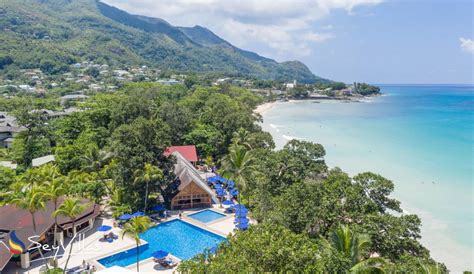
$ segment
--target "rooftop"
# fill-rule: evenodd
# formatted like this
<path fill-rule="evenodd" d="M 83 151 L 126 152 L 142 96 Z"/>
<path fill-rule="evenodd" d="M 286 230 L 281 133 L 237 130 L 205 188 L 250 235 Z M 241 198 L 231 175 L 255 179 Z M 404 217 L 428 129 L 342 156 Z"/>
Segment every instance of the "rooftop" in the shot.
<path fill-rule="evenodd" d="M 46 205 L 45 209 L 35 212 L 36 233 L 33 228 L 32 219 L 30 212 L 26 210 L 18 208 L 13 205 L 7 205 L 0 208 L 0 231 L 5 232 L 15 231 L 19 239 L 24 243 L 27 248 L 33 244 L 28 238 L 35 235 L 42 235 L 48 231 L 54 224 L 54 218 L 51 216 L 54 211 L 54 203 L 50 200 Z M 100 207 L 86 199 L 82 199 L 82 202 L 90 205 L 76 219 L 76 223 L 78 223 L 82 220 L 98 216 L 100 209 Z M 0 272 L 8 262 L 13 255 L 5 248 L 1 247 L 0 250 Z M 58 216 L 58 224 L 65 229 L 71 225 L 71 219 L 63 216 Z M 7 243 L 9 239 L 9 234 L 6 235 L 2 242 Z M 61 204 L 64 199 L 60 197 L 59 204 Z"/>
<path fill-rule="evenodd" d="M 178 152 L 187 160 L 191 162 L 197 162 L 198 160 L 197 153 L 195 145 L 186 145 L 182 146 L 172 146 L 167 148 L 163 154 L 166 156 L 173 154 L 174 152 Z"/>

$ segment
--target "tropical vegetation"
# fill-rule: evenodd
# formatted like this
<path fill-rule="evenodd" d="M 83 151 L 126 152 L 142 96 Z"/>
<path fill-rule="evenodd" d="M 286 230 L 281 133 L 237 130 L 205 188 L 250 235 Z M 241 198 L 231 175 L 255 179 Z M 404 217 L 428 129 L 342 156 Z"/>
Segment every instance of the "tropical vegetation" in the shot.
<path fill-rule="evenodd" d="M 141 243 L 140 234 L 144 232 L 150 228 L 151 224 L 152 224 L 150 219 L 146 216 L 138 216 L 140 217 L 135 217 L 125 224 L 122 230 L 122 239 L 126 236 L 133 238 L 136 244 L 136 264 L 137 272 L 139 272 L 139 261 L 140 251 L 139 247 Z"/>
<path fill-rule="evenodd" d="M 15 104 L 18 121 L 27 129 L 16 136 L 13 147 L 5 155 L 20 164 L 16 171 L 1 169 L 0 185 L 2 192 L 16 195 L 0 195 L 2 203 L 16 203 L 34 214 L 47 201 L 64 195 L 85 197 L 109 207 L 116 218 L 124 213 L 147 210 L 154 205 L 163 203 L 167 207 L 177 192 L 180 183 L 173 171 L 175 161 L 174 157 L 165 157 L 163 153 L 168 146 L 194 144 L 198 147 L 199 158 L 217 166 L 222 174 L 235 181 L 241 193 L 241 200 L 250 209 L 251 217 L 259 222 L 247 231 L 239 231 L 219 247 L 216 254 L 205 253 L 181 264 L 180 270 L 184 272 L 281 272 L 285 271 L 326 272 L 393 272 L 399 269 L 409 272 L 423 273 L 424 269 L 436 268 L 443 274 L 447 268 L 432 259 L 427 249 L 419 242 L 421 221 L 416 215 L 403 213 L 400 202 L 391 196 L 395 186 L 390 180 L 368 171 L 352 177 L 338 168 L 329 168 L 325 162 L 326 151 L 322 145 L 298 140 L 289 141 L 282 149 L 276 150 L 271 135 L 263 131 L 258 123 L 262 118 L 252 110 L 264 99 L 247 89 L 225 85 L 212 87 L 179 85 L 171 86 L 143 82 L 128 84 L 115 93 L 97 93 L 78 106 L 82 111 L 52 119 L 32 111 L 45 100 L 53 105 L 59 103 L 47 98 L 27 97 L 34 104 Z M 32 168 L 31 157 L 52 153 L 56 156 L 56 163 Z M 133 238 L 147 227 L 143 218 L 136 218 L 124 228 Z M 57 212 L 74 219 L 74 201 L 58 205 Z"/>

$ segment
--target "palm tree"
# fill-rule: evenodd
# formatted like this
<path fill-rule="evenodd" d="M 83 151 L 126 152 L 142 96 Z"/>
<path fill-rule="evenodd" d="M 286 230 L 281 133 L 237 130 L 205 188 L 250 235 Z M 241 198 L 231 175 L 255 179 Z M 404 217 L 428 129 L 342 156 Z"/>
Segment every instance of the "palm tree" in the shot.
<path fill-rule="evenodd" d="M 50 182 L 56 179 L 61 176 L 61 175 L 58 169 L 55 165 L 49 164 L 47 164 L 42 166 L 39 168 L 31 170 L 34 171 L 36 176 L 33 178 L 36 180 L 41 184 L 46 182 Z"/>
<path fill-rule="evenodd" d="M 387 263 L 382 257 L 373 258 L 365 258 L 369 250 L 371 242 L 369 237 L 364 234 L 355 234 L 346 226 L 339 226 L 332 234 L 330 240 L 330 244 L 338 251 L 351 260 L 351 267 L 350 271 L 354 273 L 384 273 L 382 267 Z"/>
<path fill-rule="evenodd" d="M 81 202 L 79 198 L 71 197 L 65 199 L 63 203 L 58 207 L 58 209 L 53 212 L 53 216 L 55 217 L 59 215 L 67 217 L 71 219 L 73 232 L 74 234 L 75 227 L 75 223 L 76 219 L 84 210 L 88 205 Z M 64 268 L 64 273 L 66 273 L 68 263 L 70 259 L 72 252 L 73 245 L 75 238 L 75 233 L 70 243 L 69 253 Z"/>
<path fill-rule="evenodd" d="M 249 183 L 256 174 L 256 169 L 255 158 L 251 152 L 246 147 L 241 145 L 233 144 L 229 150 L 229 154 L 225 156 L 222 160 L 222 170 L 223 175 L 228 177 L 232 180 L 235 181 L 239 188 L 239 201 L 240 199 L 240 193 L 247 190 L 249 186 Z"/>
<path fill-rule="evenodd" d="M 11 149 L 5 148 L 0 148 L 0 160 L 11 160 L 13 156 L 11 152 Z"/>
<path fill-rule="evenodd" d="M 134 173 L 134 178 L 135 176 L 134 182 L 135 184 L 144 183 L 146 184 L 145 191 L 145 200 L 144 209 L 145 210 L 143 210 L 146 214 L 149 191 L 149 185 L 150 183 L 159 181 L 162 178 L 163 174 L 162 170 L 158 168 L 158 167 L 148 163 L 146 163 L 143 170 L 136 170 Z"/>
<path fill-rule="evenodd" d="M 82 157 L 86 165 L 83 169 L 85 171 L 98 173 L 97 174 L 101 183 L 103 183 L 109 193 L 112 193 L 111 189 L 106 183 L 102 177 L 100 171 L 112 160 L 113 156 L 112 152 L 107 152 L 99 149 L 99 148 L 95 146 L 90 149 L 86 155 Z"/>
<path fill-rule="evenodd" d="M 12 193 L 13 197 L 11 197 L 7 203 L 15 205 L 18 207 L 29 211 L 31 215 L 32 219 L 33 229 L 36 234 L 37 232 L 35 214 L 38 210 L 44 209 L 46 205 L 47 199 L 42 189 L 36 185 L 32 185 L 34 186 L 24 188 L 21 192 Z"/>
<path fill-rule="evenodd" d="M 37 184 L 27 185 L 23 183 L 19 183 L 12 190 L 16 189 L 16 191 L 10 193 L 10 195 L 7 199 L 7 203 L 15 205 L 18 207 L 29 211 L 31 215 L 32 221 L 33 229 L 36 235 L 38 234 L 37 230 L 36 223 L 35 213 L 40 210 L 45 208 L 48 198 L 43 191 Z M 43 252 L 42 248 L 39 248 L 38 251 L 41 257 L 44 258 Z M 45 262 L 46 268 L 48 268 L 46 260 Z"/>
<path fill-rule="evenodd" d="M 136 217 L 134 218 L 130 221 L 125 224 L 122 230 L 122 239 L 127 235 L 131 236 L 135 241 L 136 243 L 136 260 L 137 272 L 139 272 L 139 246 L 141 241 L 140 240 L 140 234 L 144 232 L 150 228 L 151 224 L 150 218 L 146 216 L 139 216 L 141 217 Z"/>
<path fill-rule="evenodd" d="M 250 132 L 243 128 L 240 128 L 239 130 L 233 133 L 233 135 L 232 142 L 237 145 L 241 145 L 245 147 L 250 150 L 252 149 L 252 147 L 250 143 L 254 140 L 253 139 L 250 135 Z"/>
<path fill-rule="evenodd" d="M 432 264 L 425 263 L 420 260 L 419 263 L 421 267 L 421 274 L 441 274 L 446 273 L 439 265 L 438 263 Z"/>
<path fill-rule="evenodd" d="M 54 205 L 54 213 L 57 210 L 60 197 L 66 194 L 67 190 L 66 191 L 65 180 L 63 177 L 58 177 L 53 179 L 46 182 L 42 187 L 43 194 L 46 198 L 47 197 L 53 201 Z M 57 222 L 57 217 L 55 214 L 54 219 L 54 238 L 55 244 L 57 240 L 56 237 L 58 225 Z"/>

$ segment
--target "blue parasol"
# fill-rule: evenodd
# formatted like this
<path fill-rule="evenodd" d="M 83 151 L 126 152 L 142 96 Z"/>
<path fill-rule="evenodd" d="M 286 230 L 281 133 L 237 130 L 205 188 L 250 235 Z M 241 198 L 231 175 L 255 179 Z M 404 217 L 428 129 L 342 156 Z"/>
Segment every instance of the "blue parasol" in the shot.
<path fill-rule="evenodd" d="M 130 216 L 133 218 L 142 216 L 146 215 L 142 212 L 138 211 L 134 213 Z"/>
<path fill-rule="evenodd" d="M 230 188 L 234 188 L 235 186 L 235 182 L 231 181 L 227 181 L 227 187 Z"/>
<path fill-rule="evenodd" d="M 210 248 L 210 252 L 214 254 L 216 253 L 218 249 L 218 245 L 215 245 Z"/>
<path fill-rule="evenodd" d="M 162 250 L 157 250 L 159 251 L 156 251 L 152 253 L 152 257 L 154 257 L 156 259 L 162 259 L 168 256 L 169 254 L 170 253 Z"/>
<path fill-rule="evenodd" d="M 236 204 L 235 206 L 234 204 L 234 209 L 239 210 L 247 210 L 246 206 L 242 204 Z"/>
<path fill-rule="evenodd" d="M 120 219 L 118 220 L 128 220 L 132 218 L 133 216 L 130 214 L 124 214 L 118 218 Z"/>
<path fill-rule="evenodd" d="M 112 227 L 107 225 L 101 225 L 103 226 L 99 226 L 97 229 L 97 231 L 103 232 L 110 231 L 108 230 L 112 229 Z"/>
<path fill-rule="evenodd" d="M 226 200 L 222 202 L 222 204 L 228 206 L 233 205 L 233 202 L 229 200 Z"/>
<path fill-rule="evenodd" d="M 162 205 L 157 205 L 153 207 L 150 209 L 153 211 L 160 211 L 165 210 L 165 207 Z"/>
<path fill-rule="evenodd" d="M 237 197 L 239 194 L 239 193 L 237 189 L 232 189 L 231 191 L 230 189 L 230 193 L 229 191 L 230 195 L 232 195 L 233 197 Z"/>
<path fill-rule="evenodd" d="M 217 189 L 217 190 L 216 192 L 218 197 L 224 197 L 226 194 L 225 190 L 221 189 Z"/>
<path fill-rule="evenodd" d="M 241 223 L 247 223 L 248 225 L 249 219 L 246 217 L 237 217 L 234 219 L 234 223 L 236 224 L 239 223 L 243 224 Z"/>
<path fill-rule="evenodd" d="M 238 229 L 242 230 L 246 230 L 249 226 L 249 224 L 247 223 L 239 223 L 234 226 Z"/>

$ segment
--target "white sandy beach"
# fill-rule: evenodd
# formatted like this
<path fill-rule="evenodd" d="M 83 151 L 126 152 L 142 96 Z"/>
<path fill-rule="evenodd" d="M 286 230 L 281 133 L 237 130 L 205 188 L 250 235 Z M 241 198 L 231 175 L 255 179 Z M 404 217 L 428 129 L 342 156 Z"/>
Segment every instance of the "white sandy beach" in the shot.
<path fill-rule="evenodd" d="M 268 102 L 257 106 L 254 110 L 254 114 L 255 113 L 262 115 L 266 112 L 270 110 L 277 102 Z"/>

